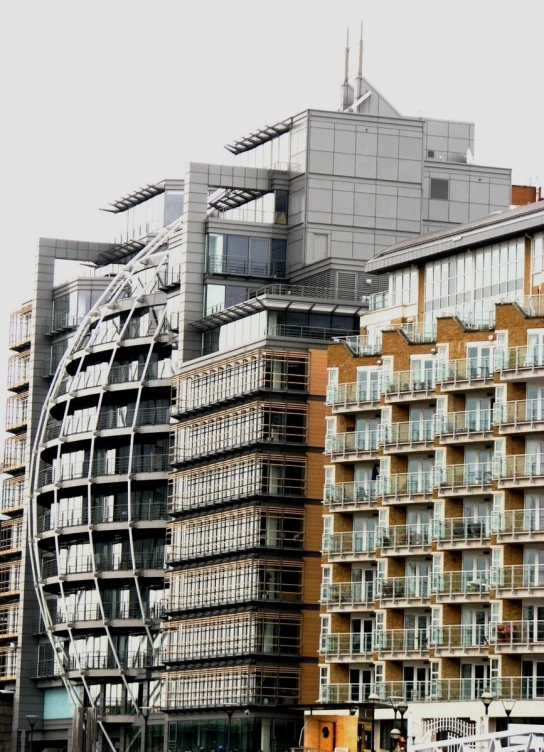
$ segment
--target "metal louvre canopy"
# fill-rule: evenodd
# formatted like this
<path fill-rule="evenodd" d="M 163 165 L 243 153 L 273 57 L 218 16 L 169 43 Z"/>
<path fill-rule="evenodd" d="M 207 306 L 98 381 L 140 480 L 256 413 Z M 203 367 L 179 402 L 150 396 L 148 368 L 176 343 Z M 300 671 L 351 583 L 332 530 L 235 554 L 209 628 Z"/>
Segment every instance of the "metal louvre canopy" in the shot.
<path fill-rule="evenodd" d="M 208 201 L 208 205 L 219 211 L 227 211 L 231 209 L 237 208 L 256 199 L 260 198 L 270 192 L 269 190 L 245 189 L 226 189 L 218 195 L 212 195 Z"/>
<path fill-rule="evenodd" d="M 366 312 L 367 308 L 358 304 L 350 304 L 345 301 L 340 301 L 332 299 L 309 300 L 286 291 L 261 289 L 256 291 L 253 296 L 240 303 L 213 311 L 201 319 L 190 324 L 199 331 L 207 331 L 265 310 L 282 311 L 288 310 L 307 313 L 317 313 L 356 316 Z"/>
<path fill-rule="evenodd" d="M 149 184 L 112 202 L 106 207 L 104 207 L 100 210 L 112 213 L 119 213 L 127 210 L 155 196 L 165 192 L 165 187 L 155 184 Z"/>
<path fill-rule="evenodd" d="M 267 125 L 260 129 L 226 145 L 225 148 L 233 154 L 237 155 L 255 148 L 289 131 L 292 126 L 292 119 L 271 125 Z"/>
<path fill-rule="evenodd" d="M 109 249 L 100 253 L 99 256 L 100 263 L 114 263 L 118 261 L 126 260 L 126 257 L 141 250 L 146 244 L 146 242 L 138 240 L 131 240 L 122 244 L 114 245 Z"/>

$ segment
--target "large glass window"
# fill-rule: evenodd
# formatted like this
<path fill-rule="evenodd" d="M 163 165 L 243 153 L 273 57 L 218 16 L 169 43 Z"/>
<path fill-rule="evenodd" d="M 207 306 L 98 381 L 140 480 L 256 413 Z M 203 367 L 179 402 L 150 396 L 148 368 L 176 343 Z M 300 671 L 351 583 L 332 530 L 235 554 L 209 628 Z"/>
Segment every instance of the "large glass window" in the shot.
<path fill-rule="evenodd" d="M 238 235 L 224 235 L 208 234 L 207 270 L 209 274 L 229 274 L 242 276 L 265 277 L 285 277 L 286 271 L 286 243 L 284 239 L 257 238 Z"/>
<path fill-rule="evenodd" d="M 522 237 L 480 249 L 473 253 L 467 252 L 429 263 L 425 269 L 425 319 L 431 321 L 439 314 L 459 314 L 477 324 L 491 322 L 494 311 L 494 302 L 499 299 L 518 300 L 523 294 L 524 268 L 524 241 Z"/>

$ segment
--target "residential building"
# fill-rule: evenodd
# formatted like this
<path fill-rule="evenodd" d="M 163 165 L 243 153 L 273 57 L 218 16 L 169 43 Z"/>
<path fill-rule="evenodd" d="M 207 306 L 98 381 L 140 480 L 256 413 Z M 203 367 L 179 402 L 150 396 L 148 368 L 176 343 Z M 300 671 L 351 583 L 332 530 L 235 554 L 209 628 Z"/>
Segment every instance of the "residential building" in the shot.
<path fill-rule="evenodd" d="M 301 707 L 318 698 L 320 550 L 326 347 L 333 338 L 358 336 L 360 316 L 385 278 L 366 267 L 375 254 L 427 231 L 506 209 L 511 203 L 510 170 L 473 165 L 474 135 L 472 124 L 403 117 L 359 74 L 355 94 L 346 82 L 341 113 L 308 110 L 228 144 L 235 165 L 189 164 L 184 177 L 149 185 L 117 200 L 108 207 L 119 223 L 119 237 L 112 243 L 42 239 L 38 247 L 30 329 L 25 490 L 21 535 L 31 541 L 29 554 L 22 557 L 18 658 L 13 700 L 13 749 L 23 748 L 28 736 L 27 714 L 40 716 L 34 731 L 35 749 L 180 751 L 221 746 L 276 752 L 297 744 L 302 726 Z M 65 261 L 78 261 L 94 272 L 57 285 L 54 271 Z"/>
<path fill-rule="evenodd" d="M 369 260 L 367 270 L 389 276 L 388 291 L 372 297 L 358 338 L 345 338 L 329 347 L 325 477 L 321 632 L 320 700 L 326 705 L 360 706 L 361 736 L 367 735 L 366 748 L 388 748 L 390 730 L 402 722 L 390 705 L 402 698 L 408 707 L 403 733 L 419 739 L 434 733 L 453 733 L 460 719 L 477 731 L 485 716 L 482 695 L 491 697 L 488 720 L 502 731 L 506 707 L 514 719 L 527 722 L 542 716 L 544 632 L 544 526 L 540 511 L 544 502 L 543 423 L 540 398 L 544 382 L 544 296 L 544 201 L 540 201 L 399 244 Z M 318 722 L 345 728 L 347 721 L 329 714 L 309 721 L 307 743 L 316 738 Z M 373 699 L 376 722 L 371 730 Z M 377 743 L 371 747 L 372 729 Z"/>

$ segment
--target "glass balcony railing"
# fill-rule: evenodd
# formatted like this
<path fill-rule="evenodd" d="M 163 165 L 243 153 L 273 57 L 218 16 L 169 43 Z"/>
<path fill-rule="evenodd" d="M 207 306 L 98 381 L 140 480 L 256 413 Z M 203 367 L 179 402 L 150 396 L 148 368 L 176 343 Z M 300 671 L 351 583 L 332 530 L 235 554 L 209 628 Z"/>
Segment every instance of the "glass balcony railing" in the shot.
<path fill-rule="evenodd" d="M 402 548 L 413 549 L 418 549 L 430 547 L 431 537 L 431 526 L 428 522 L 423 524 L 419 524 L 397 525 L 380 528 L 378 534 L 378 540 L 382 550 Z"/>
<path fill-rule="evenodd" d="M 465 518 L 452 518 L 444 520 L 435 520 L 433 523 L 433 538 L 443 545 L 461 543 L 467 544 L 472 542 L 489 543 L 491 528 L 491 518 L 489 516 L 475 519 Z"/>
<path fill-rule="evenodd" d="M 419 472 L 397 474 L 378 478 L 377 482 L 378 494 L 387 502 L 393 501 L 398 499 L 420 501 L 422 498 L 431 497 L 433 492 L 433 474 L 429 471 Z"/>
<path fill-rule="evenodd" d="M 535 651 L 544 652 L 544 621 L 536 620 L 522 620 L 518 621 L 507 621 L 490 625 L 489 636 L 489 641 L 494 645 L 496 650 L 506 651 L 511 650 L 533 652 Z"/>
<path fill-rule="evenodd" d="M 472 649 L 487 651 L 490 641 L 490 624 L 482 624 L 480 625 L 453 625 L 434 627 L 430 630 L 430 643 L 435 650 L 441 654 L 450 652 L 465 651 Z"/>
<path fill-rule="evenodd" d="M 379 433 L 377 429 L 375 430 L 346 432 L 327 436 L 325 440 L 325 454 L 330 455 L 333 460 L 349 457 L 358 458 L 377 456 L 379 444 Z"/>
<path fill-rule="evenodd" d="M 432 581 L 432 592 L 443 598 L 447 597 L 464 596 L 470 595 L 477 596 L 487 599 L 491 585 L 491 574 L 490 570 L 481 570 L 477 571 L 460 571 L 448 572 L 441 574 L 433 574 Z"/>
<path fill-rule="evenodd" d="M 323 584 L 321 587 L 321 603 L 331 606 L 373 606 L 376 591 L 374 582 L 344 582 L 342 583 L 335 583 Z"/>
<path fill-rule="evenodd" d="M 430 582 L 428 576 L 411 575 L 403 577 L 395 577 L 377 581 L 377 591 L 381 602 L 389 600 L 401 600 L 412 599 L 419 600 L 428 598 L 430 594 Z"/>
<path fill-rule="evenodd" d="M 396 423 L 382 426 L 382 441 L 385 451 L 405 450 L 413 448 L 419 450 L 426 448 L 434 447 L 434 426 L 432 420 L 423 420 L 419 421 L 413 421 Z"/>
<path fill-rule="evenodd" d="M 346 383 L 327 387 L 326 404 L 330 406 L 335 410 L 339 410 L 353 408 L 375 407 L 380 402 L 380 383 L 377 381 L 369 385 L 365 383 Z"/>
<path fill-rule="evenodd" d="M 333 338 L 335 342 L 342 343 L 348 347 L 355 356 L 371 356 L 381 354 L 382 348 L 382 344 L 381 333 L 371 335 L 359 335 L 337 336 Z"/>
<path fill-rule="evenodd" d="M 467 440 L 474 436 L 478 439 L 483 439 L 482 435 L 491 434 L 492 430 L 492 412 L 490 408 L 478 411 L 468 411 L 454 412 L 443 415 L 435 415 L 435 432 L 442 440 L 450 438 L 453 439 Z"/>
<path fill-rule="evenodd" d="M 391 654 L 406 653 L 427 654 L 429 649 L 429 637 L 430 630 L 426 629 L 396 629 L 392 630 L 375 631 L 374 636 L 374 647 L 381 655 L 390 653 Z"/>
<path fill-rule="evenodd" d="M 367 557 L 375 554 L 376 548 L 376 534 L 373 530 L 366 532 L 348 532 L 328 534 L 323 535 L 322 548 L 323 553 L 327 554 L 332 558 L 337 557 L 341 558 L 351 556 L 356 558 L 360 558 L 366 555 Z"/>
<path fill-rule="evenodd" d="M 521 454 L 519 455 L 511 455 L 504 457 L 495 457 L 493 463 L 493 475 L 498 479 L 499 486 L 507 482 L 526 485 L 532 485 L 535 483 L 544 483 L 544 456 L 539 454 Z"/>
<path fill-rule="evenodd" d="M 424 371 L 406 371 L 394 372 L 384 376 L 384 392 L 387 399 L 401 399 L 407 397 L 416 397 L 427 396 L 434 392 L 435 379 L 433 370 L 426 370 Z"/>
<path fill-rule="evenodd" d="M 532 400 L 521 400 L 495 404 L 494 408 L 493 417 L 494 423 L 503 431 L 514 431 L 518 429 L 524 431 L 533 430 L 542 430 L 544 421 L 544 404 L 539 400 L 534 399 Z"/>
<path fill-rule="evenodd" d="M 437 362 L 436 369 L 436 381 L 443 389 L 456 388 L 465 388 L 468 386 L 484 386 L 493 382 L 493 361 L 491 357 L 483 357 L 479 358 L 457 359 L 444 362 Z"/>
<path fill-rule="evenodd" d="M 501 350 L 495 353 L 495 370 L 500 372 L 503 378 L 522 373 L 526 376 L 528 376 L 535 372 L 540 372 L 544 365 L 544 346 L 540 345 L 530 345 Z"/>
<path fill-rule="evenodd" d="M 374 650 L 372 634 L 368 633 L 352 633 L 332 633 L 324 636 L 321 643 L 320 649 L 320 653 L 330 659 L 349 657 L 355 659 L 363 656 L 371 658 Z"/>
<path fill-rule="evenodd" d="M 536 509 L 524 509 L 522 510 L 509 510 L 493 516 L 493 527 L 499 537 L 513 536 L 514 538 L 522 535 L 526 535 L 536 539 L 535 534 L 544 534 L 544 520 Z"/>
<path fill-rule="evenodd" d="M 439 489 L 439 492 L 458 491 L 463 489 L 468 490 L 490 489 L 492 480 L 492 461 L 478 464 L 468 464 L 440 467 L 436 467 L 434 471 L 434 486 Z"/>
<path fill-rule="evenodd" d="M 494 585 L 498 593 L 503 593 L 521 591 L 527 591 L 527 593 L 531 593 L 536 589 L 544 588 L 544 565 L 532 565 L 506 565 L 493 571 L 493 575 Z"/>
<path fill-rule="evenodd" d="M 324 490 L 324 503 L 329 505 L 333 509 L 341 509 L 345 508 L 354 509 L 362 509 L 374 507 L 376 504 L 378 493 L 378 482 L 375 480 L 367 480 L 325 485 Z"/>

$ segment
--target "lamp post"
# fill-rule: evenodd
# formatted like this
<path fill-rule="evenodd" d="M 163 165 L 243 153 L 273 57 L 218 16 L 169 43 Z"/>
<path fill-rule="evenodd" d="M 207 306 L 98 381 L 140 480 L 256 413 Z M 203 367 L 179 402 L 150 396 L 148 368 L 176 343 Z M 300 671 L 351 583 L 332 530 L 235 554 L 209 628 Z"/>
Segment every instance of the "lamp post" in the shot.
<path fill-rule="evenodd" d="M 493 700 L 493 695 L 489 692 L 486 691 L 481 694 L 480 698 L 483 703 L 485 707 L 485 715 L 489 717 L 489 707 Z"/>
<path fill-rule="evenodd" d="M 151 711 L 151 707 L 147 706 L 141 706 L 140 709 L 144 723 L 144 728 L 142 748 L 142 752 L 148 752 L 148 724 L 149 718 Z"/>
<path fill-rule="evenodd" d="M 226 752 L 231 752 L 231 740 L 232 722 L 232 718 L 235 708 L 226 708 L 226 712 L 228 717 L 227 736 Z"/>
<path fill-rule="evenodd" d="M 408 709 L 408 703 L 403 699 L 397 703 L 397 708 L 401 718 L 400 728 L 401 732 L 401 736 L 403 736 L 406 740 L 407 736 L 407 729 L 405 728 L 405 724 L 404 717 Z"/>
<path fill-rule="evenodd" d="M 29 752 L 33 752 L 33 743 L 34 729 L 37 722 L 39 718 L 39 716 L 35 714 L 27 714 L 26 717 L 30 727 L 29 744 Z"/>
<path fill-rule="evenodd" d="M 375 730 L 374 732 L 375 724 L 375 714 L 376 704 L 380 702 L 380 697 L 374 692 L 367 697 L 368 701 L 371 705 L 371 733 L 370 746 L 371 752 L 375 752 Z"/>
<path fill-rule="evenodd" d="M 397 728 L 393 728 L 390 733 L 391 741 L 391 752 L 395 749 L 397 743 L 401 735 L 401 731 Z"/>
<path fill-rule="evenodd" d="M 507 718 L 509 722 L 509 720 L 515 705 L 517 701 L 515 700 L 502 700 L 502 704 Z"/>

